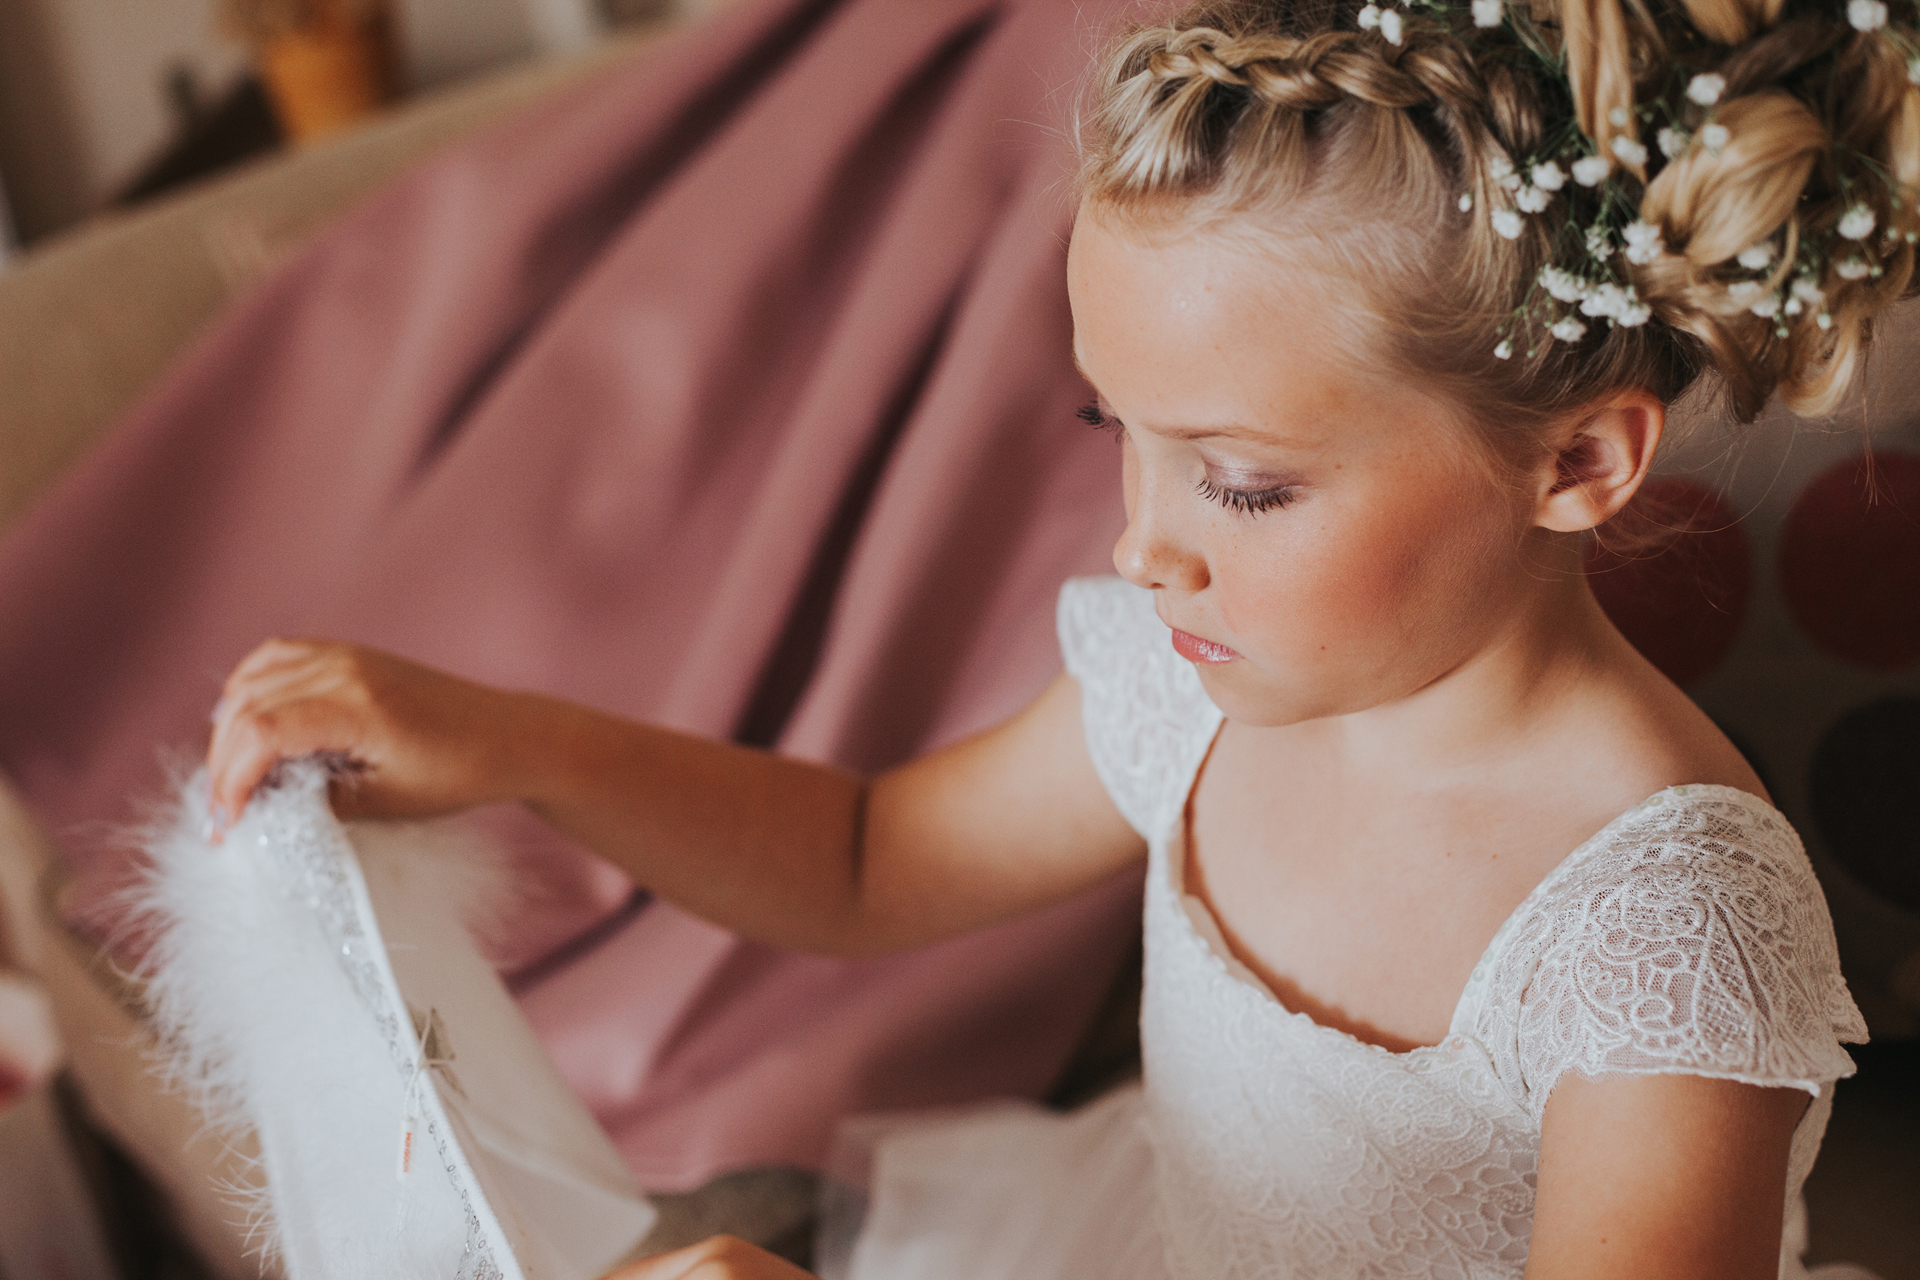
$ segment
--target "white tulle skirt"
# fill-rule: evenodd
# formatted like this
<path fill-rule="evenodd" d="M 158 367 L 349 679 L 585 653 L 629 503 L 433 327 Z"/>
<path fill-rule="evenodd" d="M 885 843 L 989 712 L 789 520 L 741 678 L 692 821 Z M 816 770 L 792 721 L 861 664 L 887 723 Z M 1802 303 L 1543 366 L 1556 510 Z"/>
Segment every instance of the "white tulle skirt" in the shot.
<path fill-rule="evenodd" d="M 829 1212 L 818 1265 L 826 1280 L 1169 1280 L 1158 1228 L 1158 1209 L 1140 1088 L 1136 1085 L 1121 1088 L 1070 1114 L 1053 1113 L 1031 1103 L 1002 1103 L 946 1113 L 866 1118 L 844 1130 L 838 1168 L 865 1182 L 868 1192 Z"/>

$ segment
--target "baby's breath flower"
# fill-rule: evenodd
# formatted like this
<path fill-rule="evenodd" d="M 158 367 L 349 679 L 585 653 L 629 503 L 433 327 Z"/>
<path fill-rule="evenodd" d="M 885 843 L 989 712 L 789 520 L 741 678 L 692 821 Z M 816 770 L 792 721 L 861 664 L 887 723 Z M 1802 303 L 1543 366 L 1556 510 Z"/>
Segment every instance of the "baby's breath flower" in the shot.
<path fill-rule="evenodd" d="M 1804 304 L 1798 297 L 1789 297 L 1781 308 L 1783 313 L 1788 316 L 1799 316 L 1804 310 Z"/>
<path fill-rule="evenodd" d="M 1550 326 L 1550 334 L 1558 340 L 1572 344 L 1581 341 L 1586 334 L 1587 326 L 1575 317 L 1567 316 Z"/>
<path fill-rule="evenodd" d="M 1392 44 L 1397 46 L 1403 44 L 1403 15 L 1396 9 L 1389 9 L 1381 12 L 1379 22 L 1380 33 Z"/>
<path fill-rule="evenodd" d="M 1713 106 L 1718 102 L 1726 87 L 1725 77 L 1716 73 L 1702 73 L 1691 77 L 1686 90 L 1686 97 L 1700 106 Z"/>
<path fill-rule="evenodd" d="M 1907 69 L 1908 79 L 1913 84 L 1920 85 L 1920 57 L 1916 57 L 1909 60 Z"/>
<path fill-rule="evenodd" d="M 1493 353 L 1496 359 L 1505 360 L 1509 359 L 1513 353 L 1513 347 L 1510 339 L 1502 339 L 1495 347 Z"/>
<path fill-rule="evenodd" d="M 1822 312 L 1816 318 L 1816 324 L 1823 331 L 1829 330 L 1833 322 L 1830 313 Z"/>
<path fill-rule="evenodd" d="M 1522 187 L 1516 194 L 1515 203 L 1523 212 L 1534 213 L 1544 212 L 1552 198 L 1548 193 L 1535 186 L 1529 185 Z"/>
<path fill-rule="evenodd" d="M 1669 126 L 1659 130 L 1656 138 L 1657 144 L 1662 154 L 1670 159 L 1685 151 L 1691 136 L 1683 130 Z"/>
<path fill-rule="evenodd" d="M 1585 235 L 1585 245 L 1590 256 L 1603 260 L 1610 258 L 1614 250 L 1611 236 L 1604 225 L 1596 225 L 1588 228 Z"/>
<path fill-rule="evenodd" d="M 1771 241 L 1763 241 L 1749 247 L 1738 254 L 1736 260 L 1741 267 L 1753 270 L 1762 270 L 1772 263 L 1774 255 L 1774 246 Z"/>
<path fill-rule="evenodd" d="M 1865 238 L 1875 229 L 1876 217 L 1872 209 L 1865 205 L 1856 204 L 1848 209 L 1841 219 L 1837 228 L 1839 235 L 1846 239 L 1861 240 Z"/>
<path fill-rule="evenodd" d="M 1503 9 L 1503 0 L 1472 0 L 1471 11 L 1474 24 L 1479 28 L 1491 28 L 1500 26 L 1504 18 Z"/>
<path fill-rule="evenodd" d="M 1495 153 L 1488 162 L 1488 168 L 1489 176 L 1497 182 L 1514 173 L 1514 167 L 1507 155 L 1500 153 Z"/>
<path fill-rule="evenodd" d="M 1648 158 L 1648 152 L 1643 144 L 1625 135 L 1615 136 L 1610 145 L 1615 156 L 1628 166 L 1643 166 Z"/>
<path fill-rule="evenodd" d="M 1542 268 L 1537 276 L 1537 281 L 1551 296 L 1560 301 L 1569 303 L 1578 301 L 1587 293 L 1587 285 L 1581 278 L 1562 268 L 1548 266 Z"/>
<path fill-rule="evenodd" d="M 1621 309 L 1614 318 L 1617 325 L 1629 328 L 1642 326 L 1651 319 L 1651 307 L 1638 299 L 1630 288 L 1628 294 L 1631 301 Z"/>
<path fill-rule="evenodd" d="M 1590 187 L 1596 186 L 1607 178 L 1612 168 L 1612 162 L 1605 157 L 1598 155 L 1590 155 L 1576 161 L 1571 165 L 1572 175 L 1576 182 L 1583 186 Z"/>
<path fill-rule="evenodd" d="M 1555 161 L 1550 160 L 1533 166 L 1530 174 L 1534 186 L 1549 192 L 1556 192 L 1562 189 L 1568 177 Z"/>
<path fill-rule="evenodd" d="M 1371 30 L 1378 29 L 1381 24 L 1381 11 L 1375 4 L 1368 4 L 1359 11 L 1356 21 L 1359 27 L 1364 30 Z"/>
<path fill-rule="evenodd" d="M 1472 208 L 1474 203 L 1472 194 L 1470 192 L 1461 194 L 1458 201 L 1458 207 L 1461 212 L 1469 212 Z"/>
<path fill-rule="evenodd" d="M 1751 313 L 1764 318 L 1770 318 L 1776 316 L 1781 311 L 1782 305 L 1778 295 L 1768 294 L 1751 303 L 1748 308 Z"/>
<path fill-rule="evenodd" d="M 1636 265 L 1645 265 L 1652 262 L 1661 254 L 1663 247 L 1662 230 L 1658 225 L 1636 220 L 1621 229 L 1626 243 L 1625 254 L 1629 261 Z"/>
<path fill-rule="evenodd" d="M 1629 124 L 1630 115 L 1626 108 L 1616 106 L 1609 111 L 1608 118 L 1610 123 L 1617 128 L 1624 128 Z"/>
<path fill-rule="evenodd" d="M 1818 305 L 1824 302 L 1825 294 L 1812 277 L 1804 275 L 1797 278 L 1792 282 L 1791 291 L 1794 299 L 1809 305 Z"/>
<path fill-rule="evenodd" d="M 1710 123 L 1700 130 L 1698 136 L 1702 144 L 1711 152 L 1717 152 L 1727 146 L 1731 140 L 1730 130 L 1722 124 Z"/>
<path fill-rule="evenodd" d="M 1834 269 L 1837 275 L 1846 280 L 1856 280 L 1867 277 L 1871 272 L 1871 268 L 1867 262 L 1857 256 L 1845 260 L 1837 264 Z"/>
<path fill-rule="evenodd" d="M 1523 221 L 1516 211 L 1509 209 L 1498 209 L 1491 214 L 1491 224 L 1496 233 L 1509 240 L 1517 239 L 1523 231 Z"/>
<path fill-rule="evenodd" d="M 1728 296 L 1737 307 L 1749 307 L 1755 303 L 1765 291 L 1764 285 L 1758 281 L 1743 280 L 1731 282 L 1727 287 Z"/>
<path fill-rule="evenodd" d="M 1616 319 L 1635 299 L 1629 290 L 1611 282 L 1603 282 L 1590 288 L 1580 306 L 1581 313 L 1590 316 Z"/>
<path fill-rule="evenodd" d="M 1847 9 L 1848 21 L 1854 28 L 1863 32 L 1871 32 L 1885 27 L 1888 19 L 1888 6 L 1881 0 L 1850 0 Z"/>

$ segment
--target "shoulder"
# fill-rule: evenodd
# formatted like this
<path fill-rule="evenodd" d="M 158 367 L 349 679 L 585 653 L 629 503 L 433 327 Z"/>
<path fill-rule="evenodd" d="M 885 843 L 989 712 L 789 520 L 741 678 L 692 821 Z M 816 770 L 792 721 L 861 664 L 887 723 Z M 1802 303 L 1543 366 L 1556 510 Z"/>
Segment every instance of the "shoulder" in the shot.
<path fill-rule="evenodd" d="M 1719 785 L 1670 788 L 1622 815 L 1548 877 L 1516 914 L 1490 954 L 1483 1017 L 1501 1025 L 1510 1074 L 1536 1118 L 1559 1074 L 1692 1074 L 1817 1091 L 1854 1068 L 1840 1043 L 1865 1040 L 1864 1024 L 1846 989 L 1824 896 L 1793 828 L 1776 809 L 1748 793 Z"/>
<path fill-rule="evenodd" d="M 1115 577 L 1070 579 L 1062 589 L 1058 607 L 1059 636 L 1066 668 L 1079 684 L 1086 741 L 1096 769 L 1121 812 L 1142 836 L 1152 840 L 1172 818 L 1165 810 L 1177 800 L 1220 718 L 1192 666 L 1173 651 L 1166 626 L 1158 618 L 1151 593 Z"/>

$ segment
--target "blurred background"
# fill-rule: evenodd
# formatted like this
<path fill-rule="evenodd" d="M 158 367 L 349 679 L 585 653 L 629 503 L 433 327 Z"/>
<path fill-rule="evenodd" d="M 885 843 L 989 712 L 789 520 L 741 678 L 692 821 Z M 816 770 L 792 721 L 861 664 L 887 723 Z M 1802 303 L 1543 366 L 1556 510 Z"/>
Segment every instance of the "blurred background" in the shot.
<path fill-rule="evenodd" d="M 32 244 L 109 209 L 134 203 L 256 155 L 339 131 L 386 105 L 527 60 L 582 51 L 615 30 L 715 8 L 716 0 L 3 0 L 0 17 L 0 263 Z"/>

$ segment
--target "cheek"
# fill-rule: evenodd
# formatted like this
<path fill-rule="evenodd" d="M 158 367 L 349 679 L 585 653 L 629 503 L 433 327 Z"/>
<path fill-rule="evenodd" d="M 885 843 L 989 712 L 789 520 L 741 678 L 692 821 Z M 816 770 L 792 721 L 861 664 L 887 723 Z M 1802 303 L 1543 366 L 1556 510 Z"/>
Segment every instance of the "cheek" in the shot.
<path fill-rule="evenodd" d="M 1505 513 L 1483 502 L 1484 496 L 1447 487 L 1422 493 L 1402 493 L 1391 503 L 1368 504 L 1368 510 L 1316 512 L 1301 510 L 1293 527 L 1272 538 L 1236 540 L 1230 550 L 1230 570 L 1239 589 L 1223 593 L 1222 619 L 1234 634 L 1267 640 L 1275 652 L 1294 654 L 1417 643 L 1456 631 L 1483 610 L 1490 594 L 1485 585 L 1499 577 L 1512 549 Z"/>

